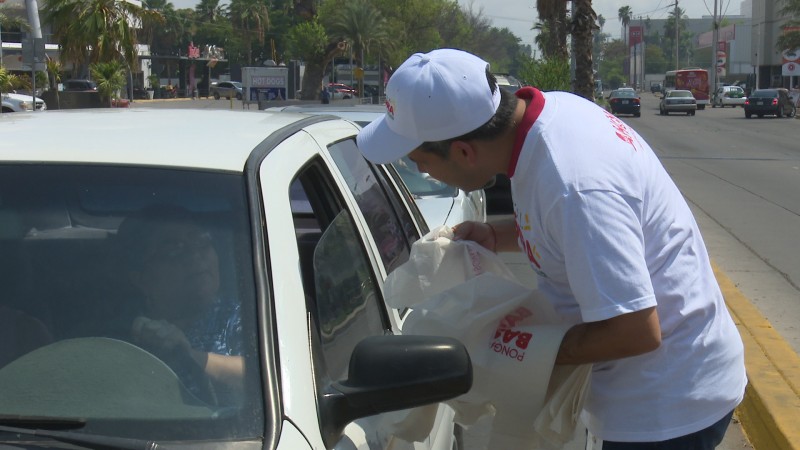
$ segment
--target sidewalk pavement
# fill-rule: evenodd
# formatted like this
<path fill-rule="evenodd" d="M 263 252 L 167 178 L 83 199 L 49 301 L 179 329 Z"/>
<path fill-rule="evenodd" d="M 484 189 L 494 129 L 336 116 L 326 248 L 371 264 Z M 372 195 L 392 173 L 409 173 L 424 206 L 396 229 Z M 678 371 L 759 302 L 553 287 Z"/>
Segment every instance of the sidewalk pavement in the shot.
<path fill-rule="evenodd" d="M 738 450 L 750 448 L 757 450 L 800 450 L 800 391 L 800 357 L 759 312 L 727 275 L 714 265 L 715 274 L 729 309 L 742 337 L 745 348 L 745 362 L 749 382 L 743 402 L 739 406 L 723 443 L 719 446 L 718 450 Z M 524 284 L 535 287 L 534 275 L 523 255 L 516 253 L 503 253 L 503 258 L 512 270 Z M 467 435 L 478 441 L 467 445 L 468 450 L 481 448 L 482 430 L 467 430 Z M 583 450 L 583 427 L 576 434 L 576 438 L 564 450 Z M 489 219 L 496 220 L 503 217 L 497 216 Z"/>

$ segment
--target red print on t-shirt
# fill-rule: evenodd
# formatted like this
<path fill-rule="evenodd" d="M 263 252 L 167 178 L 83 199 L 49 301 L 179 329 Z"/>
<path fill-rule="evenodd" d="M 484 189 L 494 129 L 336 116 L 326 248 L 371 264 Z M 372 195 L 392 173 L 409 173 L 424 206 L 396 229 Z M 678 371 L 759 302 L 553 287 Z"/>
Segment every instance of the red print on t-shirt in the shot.
<path fill-rule="evenodd" d="M 633 147 L 634 151 L 637 151 L 636 141 L 627 125 L 617 117 L 610 113 L 606 111 L 604 111 L 611 124 L 615 131 L 617 137 L 623 141 L 627 143 Z"/>

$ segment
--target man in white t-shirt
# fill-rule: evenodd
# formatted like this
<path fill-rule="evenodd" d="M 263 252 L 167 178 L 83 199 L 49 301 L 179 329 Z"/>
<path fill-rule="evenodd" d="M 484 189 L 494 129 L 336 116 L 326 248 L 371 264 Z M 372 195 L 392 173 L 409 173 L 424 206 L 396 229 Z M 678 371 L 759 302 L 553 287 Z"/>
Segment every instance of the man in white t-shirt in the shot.
<path fill-rule="evenodd" d="M 557 359 L 557 364 L 594 364 L 590 391 L 582 418 L 591 434 L 602 441 L 601 449 L 713 449 L 721 442 L 735 408 L 742 400 L 746 383 L 742 341 L 727 310 L 698 227 L 684 199 L 648 144 L 629 126 L 593 103 L 568 93 L 522 88 L 514 96 L 498 88 L 485 60 L 459 50 L 443 49 L 413 55 L 398 68 L 387 84 L 387 114 L 358 133 L 358 146 L 369 160 L 385 164 L 406 155 L 432 177 L 467 190 L 479 189 L 499 173 L 510 176 L 515 219 L 484 224 L 468 221 L 456 227 L 456 237 L 473 240 L 494 251 L 524 251 L 538 276 L 538 285 L 565 321 L 575 324 L 565 335 Z"/>

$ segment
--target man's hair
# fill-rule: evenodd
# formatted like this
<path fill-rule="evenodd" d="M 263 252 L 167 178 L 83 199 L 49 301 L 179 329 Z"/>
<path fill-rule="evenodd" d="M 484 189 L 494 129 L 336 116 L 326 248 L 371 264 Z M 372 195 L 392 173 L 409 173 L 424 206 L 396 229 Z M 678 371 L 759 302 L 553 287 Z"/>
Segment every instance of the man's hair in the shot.
<path fill-rule="evenodd" d="M 517 105 L 518 98 L 508 91 L 499 88 L 496 78 L 487 66 L 486 73 L 486 78 L 493 95 L 497 89 L 500 89 L 501 99 L 497 110 L 492 118 L 487 122 L 478 128 L 463 135 L 442 141 L 424 142 L 419 148 L 424 151 L 433 153 L 445 159 L 449 156 L 450 145 L 455 141 L 482 140 L 487 140 L 492 139 L 498 136 L 512 125 L 512 117 Z"/>

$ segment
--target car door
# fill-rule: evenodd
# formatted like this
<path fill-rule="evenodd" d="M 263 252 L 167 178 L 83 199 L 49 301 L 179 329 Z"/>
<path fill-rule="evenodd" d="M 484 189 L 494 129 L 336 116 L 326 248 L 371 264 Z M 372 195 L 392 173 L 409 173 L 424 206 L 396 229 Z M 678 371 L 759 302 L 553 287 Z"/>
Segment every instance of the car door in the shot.
<path fill-rule="evenodd" d="M 270 265 L 271 279 L 275 281 L 275 311 L 283 414 L 287 425 L 300 431 L 312 448 L 323 448 L 330 439 L 325 433 L 333 419 L 323 406 L 320 395 L 331 382 L 345 377 L 350 354 L 357 343 L 365 337 L 399 333 L 403 312 L 387 308 L 383 300 L 383 283 L 387 274 L 408 259 L 411 242 L 419 238 L 420 230 L 384 169 L 367 164 L 354 144 L 357 127 L 339 120 L 316 123 L 282 141 L 270 152 L 260 165 L 259 176 L 270 254 L 279 254 L 283 263 Z M 384 449 L 442 450 L 451 448 L 453 438 L 452 409 L 439 404 L 432 433 L 415 443 L 403 441 L 392 434 L 392 423 L 403 417 L 403 412 L 377 415 L 357 420 L 346 427 L 344 436 L 332 444 L 335 449 Z M 280 441 L 278 449 L 294 449 Z"/>

